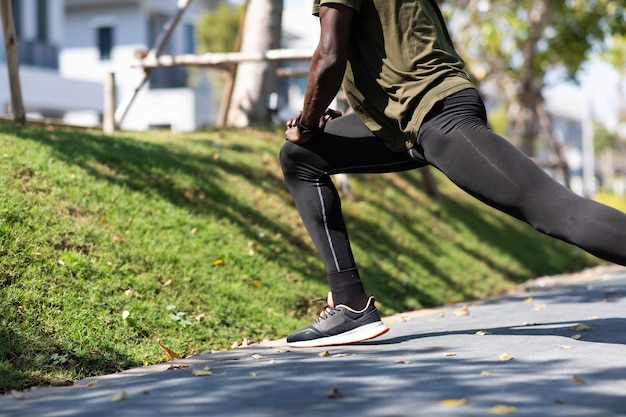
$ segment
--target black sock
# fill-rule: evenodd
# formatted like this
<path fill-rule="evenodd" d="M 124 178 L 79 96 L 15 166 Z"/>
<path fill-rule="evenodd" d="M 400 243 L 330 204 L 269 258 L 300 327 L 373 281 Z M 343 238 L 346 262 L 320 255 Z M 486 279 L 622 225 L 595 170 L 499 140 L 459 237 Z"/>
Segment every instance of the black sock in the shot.
<path fill-rule="evenodd" d="M 335 306 L 342 304 L 358 311 L 363 309 L 367 305 L 368 299 L 366 294 L 357 268 L 353 268 L 328 274 L 328 279 L 333 298 L 333 302 Z"/>

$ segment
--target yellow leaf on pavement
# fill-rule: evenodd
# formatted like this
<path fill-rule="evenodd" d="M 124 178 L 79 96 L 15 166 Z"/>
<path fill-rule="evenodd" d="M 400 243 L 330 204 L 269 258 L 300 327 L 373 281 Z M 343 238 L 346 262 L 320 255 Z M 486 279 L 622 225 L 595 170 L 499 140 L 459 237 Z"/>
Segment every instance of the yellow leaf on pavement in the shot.
<path fill-rule="evenodd" d="M 502 415 L 504 415 L 515 414 L 517 411 L 516 407 L 501 404 L 493 407 L 489 410 L 489 414 Z"/>
<path fill-rule="evenodd" d="M 447 399 L 439 402 L 440 405 L 450 407 L 454 407 L 461 406 L 465 405 L 469 403 L 469 400 L 466 398 L 461 398 L 459 399 Z"/>
<path fill-rule="evenodd" d="M 514 359 L 514 356 L 511 355 L 507 353 L 504 353 L 500 355 L 499 358 L 500 361 L 509 361 Z"/>
<path fill-rule="evenodd" d="M 581 323 L 578 324 L 570 328 L 571 330 L 576 331 L 586 331 L 591 330 L 591 327 Z"/>
<path fill-rule="evenodd" d="M 192 376 L 208 376 L 213 375 L 209 367 L 206 367 L 202 369 L 193 369 L 192 372 Z"/>

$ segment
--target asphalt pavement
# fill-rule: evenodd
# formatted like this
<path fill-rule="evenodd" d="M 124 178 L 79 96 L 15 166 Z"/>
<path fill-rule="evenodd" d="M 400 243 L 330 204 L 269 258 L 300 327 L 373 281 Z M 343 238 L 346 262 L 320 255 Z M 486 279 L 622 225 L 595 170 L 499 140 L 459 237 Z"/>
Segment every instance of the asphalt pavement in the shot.
<path fill-rule="evenodd" d="M 288 349 L 283 339 L 221 352 L 205 352 L 192 357 L 106 376 L 81 380 L 68 387 L 47 387 L 0 396 L 0 416 L 107 416 L 248 416 L 252 417 L 311 416 L 488 416 L 492 415 L 581 417 L 626 416 L 626 268 L 604 267 L 566 276 L 538 278 L 503 296 L 441 308 L 418 311 L 385 318 L 391 330 L 380 338 L 358 344 L 325 348 Z"/>

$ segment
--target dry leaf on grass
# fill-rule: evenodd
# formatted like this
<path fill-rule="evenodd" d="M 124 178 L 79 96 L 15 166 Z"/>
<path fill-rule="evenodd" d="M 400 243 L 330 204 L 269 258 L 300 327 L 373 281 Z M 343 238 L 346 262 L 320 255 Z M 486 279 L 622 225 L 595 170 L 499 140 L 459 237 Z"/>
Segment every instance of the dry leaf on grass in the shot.
<path fill-rule="evenodd" d="M 158 340 L 159 347 L 163 350 L 166 355 L 168 359 L 168 361 L 171 361 L 175 359 L 181 359 L 181 356 L 175 352 L 165 346 L 159 341 Z"/>
<path fill-rule="evenodd" d="M 448 399 L 440 401 L 439 404 L 443 406 L 450 407 L 456 407 L 466 405 L 470 402 L 467 398 L 461 398 L 459 399 Z"/>
<path fill-rule="evenodd" d="M 50 382 L 50 386 L 57 387 L 61 387 L 72 386 L 74 382 L 63 378 L 58 378 L 51 381 Z"/>

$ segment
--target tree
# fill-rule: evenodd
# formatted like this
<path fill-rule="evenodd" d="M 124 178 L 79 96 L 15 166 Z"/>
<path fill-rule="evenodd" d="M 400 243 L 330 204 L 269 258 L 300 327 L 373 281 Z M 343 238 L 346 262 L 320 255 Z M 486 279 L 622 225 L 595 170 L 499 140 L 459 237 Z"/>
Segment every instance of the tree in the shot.
<path fill-rule="evenodd" d="M 532 156 L 536 150 L 536 139 L 542 137 L 551 149 L 554 163 L 562 169 L 565 177 L 567 169 L 559 145 L 552 137 L 550 123 L 545 110 L 542 92 L 546 82 L 546 75 L 550 69 L 562 68 L 566 77 L 574 80 L 582 64 L 589 58 L 590 53 L 600 51 L 606 47 L 606 40 L 614 33 L 626 33 L 625 12 L 626 0 L 502 0 L 497 2 L 484 0 L 450 0 L 442 3 L 451 21 L 456 44 L 468 64 L 469 72 L 479 88 L 485 80 L 495 83 L 499 100 L 509 109 L 510 130 L 509 135 L 523 151 Z"/>
<path fill-rule="evenodd" d="M 267 104 L 270 94 L 275 92 L 278 81 L 277 72 L 278 62 L 251 62 L 238 65 L 233 92 L 228 115 L 227 124 L 237 126 L 262 125 L 271 124 L 271 114 Z M 280 47 L 283 4 L 281 0 L 248 0 L 246 7 L 241 43 L 241 52 L 263 52 Z"/>

